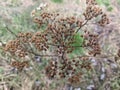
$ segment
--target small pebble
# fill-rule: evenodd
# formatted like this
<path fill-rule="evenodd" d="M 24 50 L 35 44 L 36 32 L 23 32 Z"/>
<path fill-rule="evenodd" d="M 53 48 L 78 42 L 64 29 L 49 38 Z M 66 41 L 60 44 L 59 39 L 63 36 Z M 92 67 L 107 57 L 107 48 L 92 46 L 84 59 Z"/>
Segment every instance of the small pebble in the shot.
<path fill-rule="evenodd" d="M 81 90 L 81 88 L 77 88 L 74 90 Z"/>
<path fill-rule="evenodd" d="M 41 82 L 38 80 L 36 80 L 35 83 L 36 86 L 39 86 Z"/>
<path fill-rule="evenodd" d="M 41 57 L 40 56 L 36 56 L 34 57 L 37 62 L 41 62 Z"/>
<path fill-rule="evenodd" d="M 114 63 L 112 63 L 111 66 L 113 68 L 117 68 L 117 65 Z"/>
<path fill-rule="evenodd" d="M 94 59 L 91 60 L 91 61 L 94 66 L 98 65 L 97 64 L 96 60 Z"/>
<path fill-rule="evenodd" d="M 105 68 L 103 66 L 101 69 L 103 73 L 105 72 Z"/>
<path fill-rule="evenodd" d="M 92 89 L 96 86 L 92 85 L 89 85 L 87 88 L 87 90 L 94 90 Z"/>
<path fill-rule="evenodd" d="M 104 72 L 102 75 L 101 73 L 100 80 L 104 80 L 105 76 Z"/>

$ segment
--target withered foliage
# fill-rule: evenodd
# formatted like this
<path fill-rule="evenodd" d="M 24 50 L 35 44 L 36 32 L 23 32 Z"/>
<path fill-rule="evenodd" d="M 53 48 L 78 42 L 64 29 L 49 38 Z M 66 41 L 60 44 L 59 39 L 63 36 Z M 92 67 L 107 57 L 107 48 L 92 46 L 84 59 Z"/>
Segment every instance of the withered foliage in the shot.
<path fill-rule="evenodd" d="M 22 71 L 24 67 L 25 69 L 25 67 L 28 68 L 29 66 L 29 62 L 27 61 L 19 62 L 21 61 L 13 61 L 11 64 L 11 66 L 17 69 L 19 70 L 17 71 Z"/>
<path fill-rule="evenodd" d="M 107 24 L 109 24 L 109 20 L 106 14 L 103 13 L 101 7 L 100 9 L 95 1 L 96 0 L 86 0 L 87 7 L 86 8 L 85 12 L 83 13 L 84 19 L 82 19 L 79 17 L 74 16 L 68 17 L 60 17 L 62 16 L 58 13 L 54 13 L 46 12 L 44 11 L 39 14 L 39 17 L 34 17 L 33 21 L 38 24 L 39 29 L 40 28 L 45 26 L 44 30 L 39 31 L 35 32 L 25 32 L 27 33 L 22 32 L 17 35 L 15 40 L 12 40 L 8 42 L 4 48 L 5 51 L 8 52 L 13 55 L 24 58 L 25 56 L 34 55 L 34 56 L 39 55 L 43 58 L 49 56 L 50 59 L 46 67 L 45 68 L 45 73 L 47 77 L 51 79 L 56 78 L 66 78 L 70 84 L 80 82 L 80 79 L 83 74 L 83 70 L 91 70 L 90 56 L 94 56 L 102 54 L 101 53 L 101 48 L 99 44 L 99 35 L 92 33 L 86 30 L 84 32 L 82 36 L 79 32 L 79 31 L 83 29 L 80 29 L 85 26 L 89 20 L 93 19 L 99 16 L 101 16 L 101 20 L 97 22 L 100 26 L 104 26 Z M 70 56 L 68 55 L 74 51 L 76 47 L 81 47 L 88 50 L 88 55 L 79 56 L 72 58 L 68 57 Z M 11 66 L 19 68 L 28 66 L 28 63 L 26 62 L 12 62 Z M 84 41 L 82 44 L 82 45 L 75 46 L 74 44 L 76 41 L 75 36 L 78 32 L 79 36 L 80 37 L 84 39 Z M 120 54 L 117 55 L 120 56 Z"/>
<path fill-rule="evenodd" d="M 84 37 L 85 41 L 83 45 L 87 47 L 89 47 L 89 52 L 87 52 L 91 55 L 96 56 L 97 54 L 101 54 L 101 49 L 99 43 L 99 41 L 98 36 L 100 35 L 93 34 L 88 31 L 85 31 L 85 34 L 81 36 Z"/>

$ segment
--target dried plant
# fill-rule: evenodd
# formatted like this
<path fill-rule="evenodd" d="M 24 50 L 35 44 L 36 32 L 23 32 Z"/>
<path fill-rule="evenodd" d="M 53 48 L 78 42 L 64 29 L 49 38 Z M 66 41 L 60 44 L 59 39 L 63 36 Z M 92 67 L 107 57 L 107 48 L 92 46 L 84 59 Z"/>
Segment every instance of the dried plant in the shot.
<path fill-rule="evenodd" d="M 102 18 L 98 21 L 96 23 L 103 27 L 108 24 L 109 24 L 109 20 L 106 14 L 104 13 L 103 12 L 101 8 L 100 9 L 95 1 L 96 0 L 86 0 L 86 4 L 87 6 L 85 11 L 83 14 L 84 18 L 82 18 L 74 16 L 69 17 L 69 16 L 64 17 L 59 13 L 47 12 L 47 10 L 41 10 L 40 14 L 36 17 L 35 12 L 31 14 L 35 17 L 33 17 L 33 21 L 38 24 L 38 31 L 34 32 L 21 32 L 16 35 L 7 27 L 7 30 L 17 37 L 14 40 L 8 41 L 6 45 L 4 47 L 4 51 L 11 57 L 11 61 L 10 63 L 11 67 L 13 67 L 18 70 L 18 73 L 20 73 L 25 69 L 29 69 L 27 68 L 32 67 L 37 73 L 38 74 L 42 74 L 37 76 L 38 79 L 42 79 L 41 75 L 45 75 L 45 76 L 52 81 L 56 80 L 60 80 L 65 82 L 65 84 L 68 84 L 74 87 L 81 87 L 84 89 L 86 88 L 86 84 L 90 84 L 86 78 L 90 78 L 92 79 L 95 73 L 93 68 L 94 68 L 91 63 L 91 59 L 101 57 L 101 55 L 103 55 L 100 44 L 99 43 L 99 34 L 93 33 L 88 30 L 84 30 L 83 27 L 88 24 L 89 21 L 98 17 Z M 69 56 L 73 53 L 73 51 L 80 47 L 83 48 L 85 52 L 83 52 L 85 53 L 80 55 L 76 55 L 73 57 Z M 94 81 L 96 86 L 92 87 L 94 89 L 89 89 L 92 90 L 98 90 L 101 82 L 97 80 L 92 80 Z M 38 62 L 42 63 L 43 59 L 46 62 L 45 65 L 42 65 L 42 69 L 40 72 L 38 68 L 39 67 Z M 76 36 L 80 37 L 83 41 L 82 42 L 76 41 Z M 116 57 L 120 57 L 120 50 L 118 52 L 118 56 Z M 80 42 L 77 44 L 76 46 L 76 42 Z M 98 84 L 95 83 L 98 82 Z"/>

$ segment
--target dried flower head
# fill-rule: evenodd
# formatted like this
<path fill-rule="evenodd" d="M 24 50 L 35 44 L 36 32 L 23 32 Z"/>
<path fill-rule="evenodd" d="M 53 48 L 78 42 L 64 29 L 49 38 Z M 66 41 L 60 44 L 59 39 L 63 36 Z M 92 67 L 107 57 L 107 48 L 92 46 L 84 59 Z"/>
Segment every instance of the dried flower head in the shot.
<path fill-rule="evenodd" d="M 38 28 L 42 31 L 32 32 L 22 32 L 17 35 L 15 40 L 13 40 L 7 43 L 5 47 L 5 51 L 17 56 L 21 57 L 25 57 L 26 55 L 30 55 L 30 57 L 34 57 L 32 59 L 36 56 L 40 57 L 39 59 L 46 58 L 44 59 L 48 62 L 45 66 L 45 70 L 44 74 L 50 79 L 52 79 L 57 78 L 62 79 L 66 78 L 71 85 L 80 84 L 82 75 L 86 72 L 92 69 L 91 63 L 89 57 L 96 57 L 96 55 L 100 55 L 102 52 L 101 53 L 101 48 L 99 42 L 99 35 L 90 32 L 90 31 L 82 29 L 81 28 L 85 26 L 89 20 L 93 19 L 101 15 L 101 19 L 98 23 L 102 26 L 103 26 L 109 23 L 109 19 L 108 19 L 106 14 L 103 14 L 102 9 L 98 7 L 96 2 L 94 1 L 96 0 L 86 0 L 87 7 L 84 13 L 83 14 L 85 18 L 86 19 L 81 19 L 80 17 L 72 16 L 70 16 L 62 17 L 59 13 L 47 12 L 44 11 L 39 14 L 39 16 L 34 16 L 33 20 L 38 26 Z M 24 62 L 20 62 L 16 61 L 12 62 L 11 66 L 16 68 L 21 71 L 24 67 L 28 67 L 29 66 L 28 62 L 22 61 Z M 81 48 L 87 51 L 80 56 L 76 56 L 76 55 L 72 57 L 70 56 L 77 48 Z M 82 44 L 79 40 L 77 42 L 76 37 L 77 33 L 81 30 L 81 32 L 84 32 L 77 36 L 83 39 L 83 40 Z M 119 49 L 118 55 L 120 58 L 120 53 L 119 55 L 120 50 Z M 88 51 L 89 55 L 85 55 Z M 41 6 L 37 9 L 39 9 L 43 6 Z M 35 15 L 35 12 L 32 14 Z M 35 58 L 37 59 L 39 58 L 37 57 Z M 78 42 L 77 44 L 75 43 Z M 52 55 L 47 55 L 50 54 Z"/>
<path fill-rule="evenodd" d="M 104 26 L 108 24 L 109 24 L 110 21 L 109 20 L 106 14 L 104 14 L 101 16 L 101 20 L 97 23 L 101 26 Z"/>
<path fill-rule="evenodd" d="M 19 62 L 21 61 L 12 61 L 11 66 L 15 68 L 19 71 L 21 71 L 25 68 L 28 68 L 29 66 L 29 62 L 27 61 Z"/>
<path fill-rule="evenodd" d="M 98 40 L 99 35 L 93 34 L 91 34 L 91 33 L 87 31 L 87 33 L 85 30 L 85 34 L 83 36 L 85 39 L 84 46 L 88 47 L 89 51 L 89 54 L 95 56 L 101 54 L 101 49 L 99 43 L 99 38 Z"/>
<path fill-rule="evenodd" d="M 86 4 L 91 5 L 96 5 L 96 3 L 97 5 L 96 0 L 86 0 Z"/>
<path fill-rule="evenodd" d="M 45 50 L 46 51 L 49 47 L 47 44 L 48 38 L 47 40 L 47 36 L 46 38 L 47 34 L 43 32 L 44 33 L 40 32 L 36 32 L 31 38 L 31 44 L 32 42 L 39 51 Z"/>
<path fill-rule="evenodd" d="M 103 13 L 101 8 L 100 8 L 97 6 L 88 6 L 86 9 L 85 13 L 83 13 L 83 14 L 85 18 L 85 20 L 91 20 L 91 19 L 100 15 Z"/>

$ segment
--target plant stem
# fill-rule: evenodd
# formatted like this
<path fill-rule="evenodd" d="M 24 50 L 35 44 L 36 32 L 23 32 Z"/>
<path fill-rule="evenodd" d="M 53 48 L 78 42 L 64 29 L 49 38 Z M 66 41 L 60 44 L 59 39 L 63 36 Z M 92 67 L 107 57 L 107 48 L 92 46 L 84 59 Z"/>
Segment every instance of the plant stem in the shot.
<path fill-rule="evenodd" d="M 84 22 L 83 25 L 80 27 L 79 27 L 75 33 L 79 33 L 77 32 L 85 25 L 86 25 L 89 20 L 86 20 L 85 24 Z"/>

